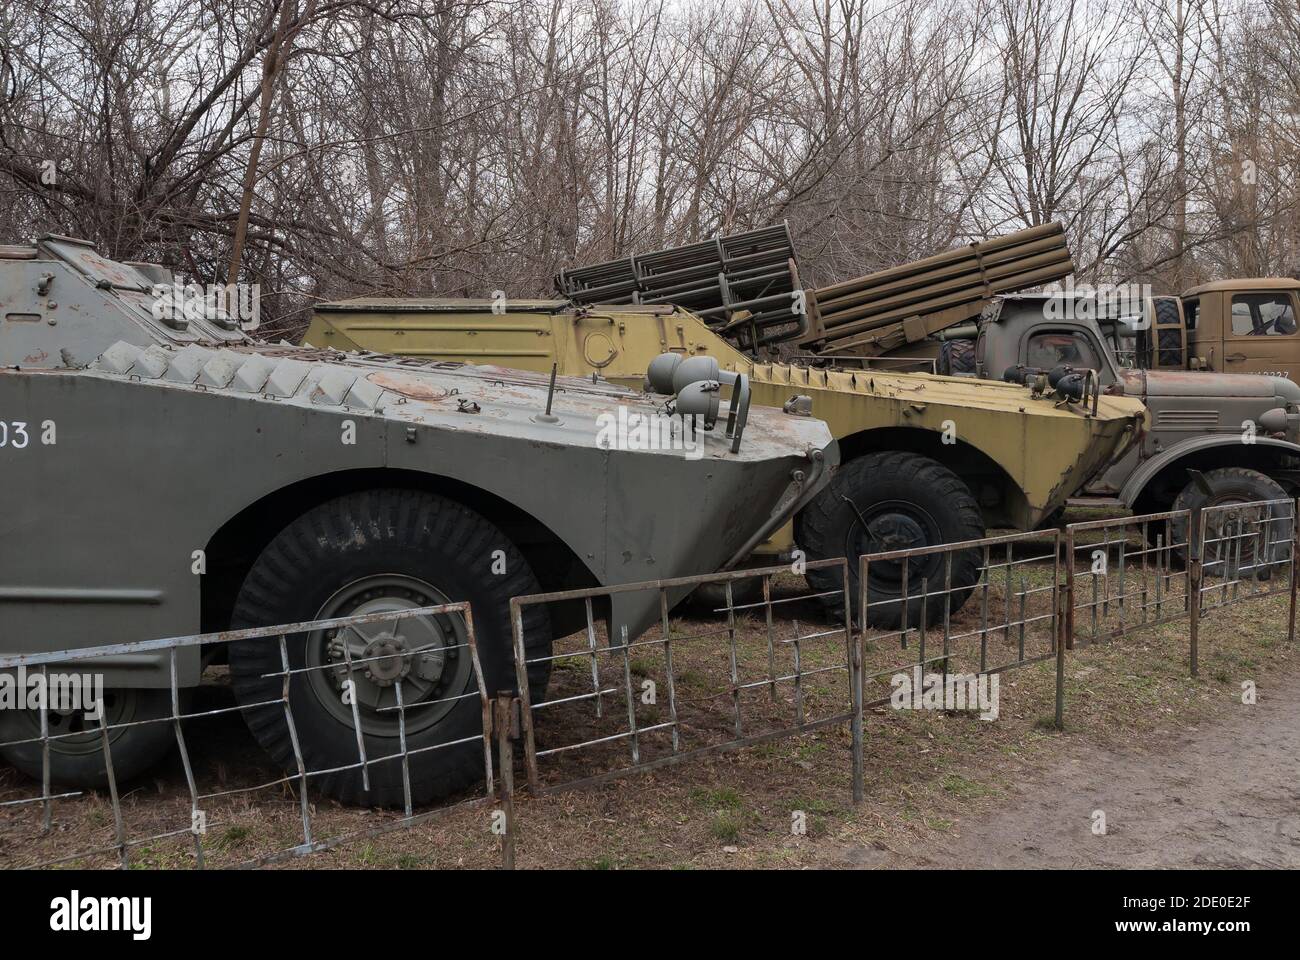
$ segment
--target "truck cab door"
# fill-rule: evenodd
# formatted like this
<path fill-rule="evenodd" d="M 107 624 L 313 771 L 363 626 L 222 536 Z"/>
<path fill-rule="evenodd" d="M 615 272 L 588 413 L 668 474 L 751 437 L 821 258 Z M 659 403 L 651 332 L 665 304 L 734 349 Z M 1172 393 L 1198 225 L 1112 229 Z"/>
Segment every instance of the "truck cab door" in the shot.
<path fill-rule="evenodd" d="M 1237 291 L 1224 294 L 1228 299 L 1228 314 L 1225 320 L 1222 372 L 1268 374 L 1300 381 L 1300 336 L 1297 332 L 1297 318 L 1300 314 L 1294 291 L 1283 290 Z"/>
<path fill-rule="evenodd" d="M 1221 338 L 1213 329 L 1218 325 L 1202 323 L 1202 300 L 1198 297 L 1180 298 L 1186 334 L 1186 368 L 1190 370 L 1216 371 L 1223 353 Z"/>

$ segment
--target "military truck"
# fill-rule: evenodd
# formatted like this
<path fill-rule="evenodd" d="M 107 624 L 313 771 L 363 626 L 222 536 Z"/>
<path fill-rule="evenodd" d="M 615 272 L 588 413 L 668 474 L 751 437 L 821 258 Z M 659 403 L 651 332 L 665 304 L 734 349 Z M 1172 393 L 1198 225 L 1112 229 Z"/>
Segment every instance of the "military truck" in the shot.
<path fill-rule="evenodd" d="M 1176 297 L 1155 297 L 1147 323 L 1127 335 L 1135 344 L 1134 365 L 1155 369 L 1181 369 L 1230 373 L 1253 373 L 1298 380 L 1300 372 L 1300 335 L 1297 331 L 1297 318 L 1300 314 L 1300 280 L 1288 278 L 1247 278 L 1217 281 L 1194 287 Z M 1116 331 L 1119 336 L 1127 334 L 1122 324 Z M 1142 330 L 1157 331 L 1154 335 L 1142 335 Z M 1151 349 L 1158 342 L 1160 349 Z"/>
<path fill-rule="evenodd" d="M 1068 289 L 1045 303 L 1044 319 L 1083 313 L 1095 320 L 1121 366 L 1141 369 L 1263 374 L 1293 379 L 1300 364 L 1300 340 L 1295 319 L 1300 312 L 1300 280 L 1285 278 L 1246 278 L 1205 283 L 1176 296 L 1128 296 L 1126 291 L 1102 291 L 1094 298 L 1081 291 Z M 938 335 L 948 340 L 968 340 L 969 359 L 961 362 L 965 372 L 974 372 L 973 348 L 978 326 L 967 324 L 941 330 Z"/>
<path fill-rule="evenodd" d="M 801 410 L 798 394 L 811 398 L 811 413 L 826 421 L 839 442 L 842 464 L 831 484 L 798 513 L 793 527 L 763 546 L 762 556 L 789 555 L 795 544 L 810 560 L 978 539 L 991 527 L 1032 530 L 1126 448 L 1143 429 L 1145 415 L 1140 401 L 1097 395 L 1084 402 L 1005 383 L 978 384 L 958 378 L 754 361 L 691 312 L 668 304 L 575 305 L 565 300 L 360 299 L 317 305 L 303 342 L 344 352 L 382 350 L 409 356 L 472 361 L 537 371 L 552 369 L 632 386 L 643 382 L 647 364 L 659 353 L 715 358 L 720 370 L 744 373 L 756 404 Z M 942 559 L 934 555 L 909 561 L 904 605 L 902 564 L 872 564 L 870 585 L 871 621 L 885 628 L 899 625 L 906 609 L 909 624 L 920 623 L 923 588 L 942 588 Z M 954 609 L 979 577 L 979 551 L 956 553 L 952 573 Z M 924 610 L 930 620 L 941 618 L 946 600 L 930 594 Z M 811 576 L 814 587 L 831 593 L 831 586 Z"/>
<path fill-rule="evenodd" d="M 226 314 L 159 309 L 172 278 L 160 265 L 113 262 L 83 240 L 47 235 L 32 245 L 0 246 L 0 468 L 7 508 L 0 515 L 0 651 L 35 653 L 469 601 L 488 689 L 513 687 L 508 600 L 521 594 L 708 573 L 744 557 L 827 484 L 838 453 L 822 422 L 736 401 L 722 407 L 734 429 L 700 433 L 681 448 L 628 449 L 601 433 L 614 417 L 661 415 L 663 403 L 606 382 L 549 378 L 519 371 L 255 342 Z M 397 683 L 409 710 L 405 728 L 413 800 L 419 804 L 461 788 L 482 774 L 482 754 L 470 743 L 435 751 L 422 748 L 475 735 L 482 721 L 463 644 L 467 624 L 458 616 L 418 617 L 370 627 L 292 635 L 290 703 L 308 770 L 329 770 L 357 762 L 357 740 L 342 689 L 346 659 L 374 658 L 370 677 L 354 676 L 368 758 L 398 754 Z M 242 641 L 205 650 L 228 653 L 234 693 L 256 738 L 280 763 L 292 763 L 276 643 Z M 106 723 L 119 725 L 171 715 L 168 650 L 61 663 L 59 668 L 103 675 Z M 54 781 L 92 787 L 106 780 L 97 724 L 79 714 L 49 714 Z M 111 730 L 113 765 L 119 779 L 140 774 L 174 741 L 170 723 L 150 723 Z M 324 792 L 348 802 L 402 804 L 401 763 L 373 763 L 368 794 L 356 768 L 314 778 Z M 42 772 L 37 711 L 0 711 L 3 757 L 30 775 Z M 525 645 L 535 656 L 583 622 L 583 610 L 534 606 L 525 619 Z M 615 637 L 624 625 L 634 637 L 659 615 L 655 595 L 617 594 L 603 612 Z M 197 646 L 180 646 L 176 663 L 182 687 L 196 686 L 205 663 Z M 539 694 L 548 677 L 540 668 L 530 676 Z"/>
<path fill-rule="evenodd" d="M 1170 298 L 1152 298 L 1138 315 L 1115 315 L 1092 297 L 1046 293 L 998 297 L 985 312 L 972 350 L 976 376 L 992 379 L 1024 377 L 1063 366 L 1096 371 L 1105 392 L 1143 400 L 1150 413 L 1150 427 L 1140 441 L 1086 489 L 1091 496 L 1117 497 L 1126 508 L 1142 513 L 1226 503 L 1286 498 L 1300 490 L 1300 386 L 1285 377 L 1187 370 L 1186 354 L 1167 334 L 1155 312 L 1167 313 Z M 1120 364 L 1113 347 L 1128 341 L 1135 359 L 1161 353 L 1170 369 L 1148 369 Z"/>

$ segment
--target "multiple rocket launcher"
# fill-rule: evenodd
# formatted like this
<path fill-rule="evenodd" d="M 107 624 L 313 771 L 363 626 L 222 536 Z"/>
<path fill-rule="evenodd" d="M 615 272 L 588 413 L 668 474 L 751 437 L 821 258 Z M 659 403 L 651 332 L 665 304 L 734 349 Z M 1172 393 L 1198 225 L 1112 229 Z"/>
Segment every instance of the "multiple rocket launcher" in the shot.
<path fill-rule="evenodd" d="M 791 342 L 822 355 L 878 356 L 978 316 L 994 297 L 1066 278 L 1074 266 L 1061 224 L 1053 222 L 951 250 L 922 260 L 818 288 L 804 289 L 800 282 L 797 258 L 787 223 L 563 271 L 555 278 L 558 291 L 576 304 L 675 304 L 691 311 L 749 353 L 774 343 Z"/>

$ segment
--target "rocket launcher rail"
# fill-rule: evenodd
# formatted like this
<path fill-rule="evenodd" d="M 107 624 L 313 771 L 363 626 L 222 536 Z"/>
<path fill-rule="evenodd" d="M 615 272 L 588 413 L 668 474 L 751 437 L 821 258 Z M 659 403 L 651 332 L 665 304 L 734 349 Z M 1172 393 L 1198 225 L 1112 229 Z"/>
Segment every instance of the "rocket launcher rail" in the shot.
<path fill-rule="evenodd" d="M 843 353 L 864 356 L 881 355 L 978 316 L 994 296 L 1060 280 L 1072 273 L 1074 266 L 1061 224 L 1054 222 L 963 247 L 907 264 L 806 292 L 811 326 L 799 343 L 821 354 Z"/>
<path fill-rule="evenodd" d="M 802 304 L 797 263 L 788 226 L 784 223 L 741 233 L 717 236 L 709 240 L 562 271 L 554 278 L 557 291 L 576 304 L 672 304 L 692 311 L 718 332 L 723 332 L 746 347 L 800 337 L 809 329 Z M 773 335 L 773 328 L 785 328 Z"/>

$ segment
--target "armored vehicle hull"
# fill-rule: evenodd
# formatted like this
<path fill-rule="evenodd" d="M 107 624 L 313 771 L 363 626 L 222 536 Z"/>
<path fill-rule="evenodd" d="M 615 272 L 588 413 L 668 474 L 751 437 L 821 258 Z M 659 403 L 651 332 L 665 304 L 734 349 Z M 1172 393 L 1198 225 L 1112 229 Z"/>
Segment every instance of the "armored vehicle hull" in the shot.
<path fill-rule="evenodd" d="M 1139 401 L 1101 397 L 1096 406 L 1068 403 L 1010 384 L 977 384 L 968 379 L 754 362 L 690 313 L 668 307 L 602 306 L 575 309 L 560 301 L 508 302 L 405 299 L 348 301 L 318 306 L 304 341 L 341 350 L 383 349 L 420 357 L 467 358 L 540 371 L 558 362 L 560 370 L 630 384 L 641 382 L 646 363 L 659 352 L 715 357 L 722 369 L 747 373 L 756 403 L 782 407 L 798 394 L 810 397 L 812 414 L 826 421 L 840 444 L 843 465 L 831 486 L 799 514 L 795 527 L 763 546 L 766 553 L 790 551 L 794 541 L 812 557 L 839 556 L 979 538 L 988 526 L 1033 529 L 1123 450 L 1143 428 L 1144 416 Z M 872 579 L 873 621 L 888 626 L 900 621 L 903 604 L 886 602 L 902 596 L 902 570 L 883 563 Z M 921 580 L 936 573 L 918 560 L 909 571 L 909 623 L 919 622 Z M 958 564 L 957 579 L 975 577 L 974 563 Z M 942 599 L 926 606 L 931 619 L 941 615 Z"/>
<path fill-rule="evenodd" d="M 200 319 L 173 331 L 149 309 L 151 278 L 135 268 L 101 259 L 85 244 L 53 238 L 1 260 L 6 318 L 0 330 L 0 419 L 7 425 L 0 453 L 5 501 L 22 505 L 0 518 L 0 644 L 6 653 L 39 652 L 470 600 L 488 685 L 510 687 L 508 599 L 516 594 L 709 573 L 743 556 L 826 483 L 837 452 L 824 424 L 755 407 L 739 439 L 709 433 L 648 449 L 622 441 L 617 423 L 659 416 L 661 404 L 617 386 L 434 361 L 416 362 L 255 343 L 239 331 Z M 441 644 L 451 650 L 464 625 L 446 616 L 408 622 L 388 663 L 410 679 L 406 697 L 445 701 L 472 680 L 451 657 L 410 654 Z M 355 740 L 336 714 L 337 689 L 296 676 L 292 704 L 308 758 L 323 765 L 356 752 Z M 166 652 L 96 659 L 121 719 L 158 711 L 171 666 Z M 481 755 L 429 752 L 413 774 L 417 801 L 439 796 L 481 773 Z M 238 642 L 229 652 L 237 696 L 248 705 L 265 702 L 279 650 Z M 369 794 L 355 771 L 327 778 L 325 789 L 346 800 L 389 804 L 402 800 L 400 771 L 372 770 Z M 380 712 L 394 692 L 380 682 L 358 692 L 372 757 L 392 754 L 396 731 Z M 57 778 L 92 784 L 103 778 L 102 755 L 71 737 L 56 742 Z M 480 723 L 476 703 L 462 709 L 431 708 L 415 739 L 442 743 Z M 636 635 L 659 614 L 654 596 L 616 595 L 607 613 L 612 631 Z M 281 710 L 249 706 L 248 721 L 261 742 L 281 761 L 289 756 Z M 118 776 L 144 769 L 158 745 L 127 730 L 114 755 Z M 341 655 L 337 636 L 303 636 L 293 650 L 294 663 L 321 663 Z M 527 645 L 535 649 L 573 627 L 562 609 L 550 621 L 540 612 L 526 624 Z M 181 685 L 197 684 L 202 666 L 196 647 L 180 650 Z M 0 717 L 0 742 L 17 739 L 33 717 Z M 6 754 L 20 767 L 40 769 L 29 749 Z M 354 636 L 354 658 L 371 651 L 379 637 Z"/>

